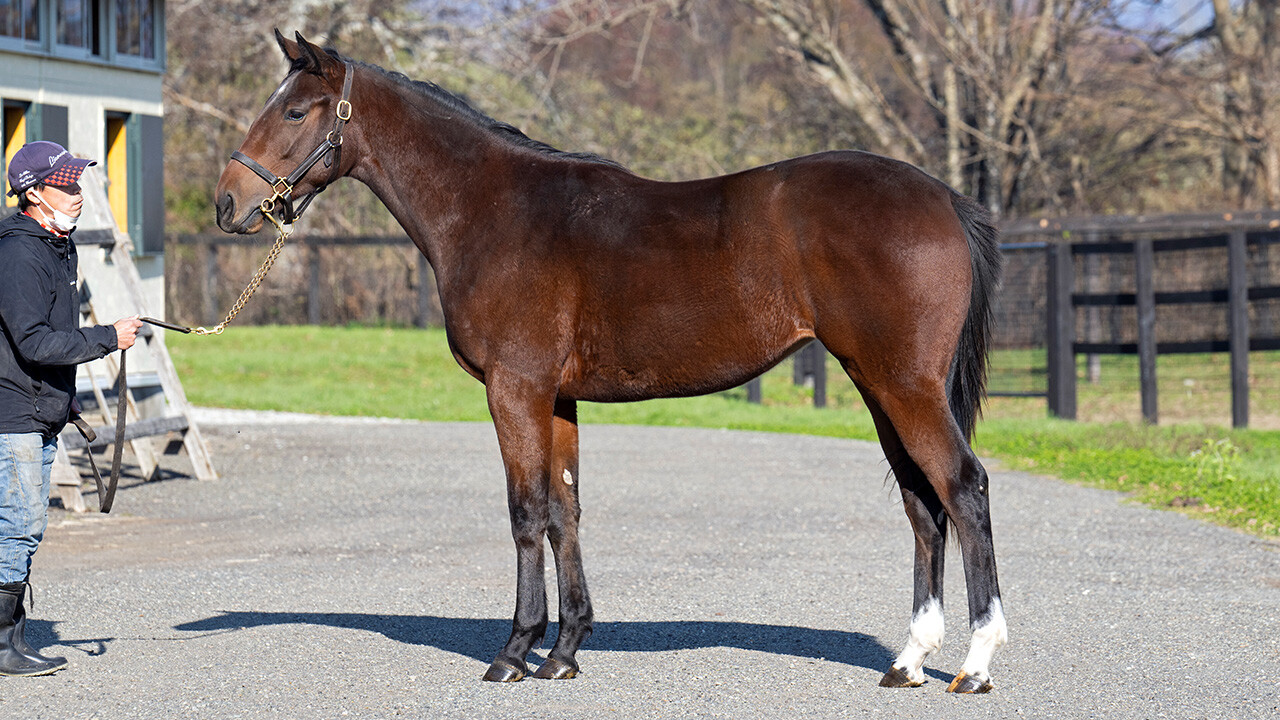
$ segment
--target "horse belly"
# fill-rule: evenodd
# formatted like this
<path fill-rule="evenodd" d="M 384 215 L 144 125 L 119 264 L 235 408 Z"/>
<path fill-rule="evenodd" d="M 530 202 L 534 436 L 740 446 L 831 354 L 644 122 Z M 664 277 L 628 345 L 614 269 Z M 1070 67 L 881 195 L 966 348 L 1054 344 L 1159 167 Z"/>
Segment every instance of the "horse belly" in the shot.
<path fill-rule="evenodd" d="M 805 322 L 765 323 L 759 318 L 743 317 L 736 320 L 680 317 L 680 312 L 626 328 L 619 326 L 617 334 L 602 342 L 586 343 L 575 350 L 565 368 L 561 389 L 561 395 L 594 402 L 620 402 L 669 397 L 684 397 L 712 393 L 737 387 L 777 364 L 814 337 L 811 326 Z"/>

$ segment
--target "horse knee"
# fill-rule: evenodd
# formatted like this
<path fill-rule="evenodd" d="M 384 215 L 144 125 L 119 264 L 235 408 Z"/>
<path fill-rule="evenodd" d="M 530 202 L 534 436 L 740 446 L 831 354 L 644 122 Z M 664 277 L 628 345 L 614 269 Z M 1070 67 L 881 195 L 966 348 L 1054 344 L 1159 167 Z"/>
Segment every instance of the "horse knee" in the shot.
<path fill-rule="evenodd" d="M 545 501 L 539 503 L 520 501 L 513 501 L 509 503 L 511 528 L 513 536 L 518 543 L 525 542 L 540 541 L 547 528 L 549 521 L 549 515 Z"/>

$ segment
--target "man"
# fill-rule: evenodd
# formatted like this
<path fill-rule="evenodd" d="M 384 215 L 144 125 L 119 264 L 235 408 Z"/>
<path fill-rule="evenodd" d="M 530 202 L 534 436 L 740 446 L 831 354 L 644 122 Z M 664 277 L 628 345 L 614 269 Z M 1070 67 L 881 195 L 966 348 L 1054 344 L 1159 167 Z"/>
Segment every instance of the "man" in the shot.
<path fill-rule="evenodd" d="M 51 470 L 59 433 L 71 417 L 77 365 L 132 346 L 141 323 L 135 316 L 109 325 L 79 328 L 78 257 L 71 236 L 84 201 L 78 181 L 85 168 L 96 162 L 74 158 L 65 148 L 53 142 L 32 142 L 19 149 L 8 166 L 9 195 L 17 195 L 19 212 L 0 221 L 0 419 L 0 676 L 46 675 L 66 667 L 66 658 L 42 656 L 25 641 L 25 602 L 32 557 L 46 529 Z"/>

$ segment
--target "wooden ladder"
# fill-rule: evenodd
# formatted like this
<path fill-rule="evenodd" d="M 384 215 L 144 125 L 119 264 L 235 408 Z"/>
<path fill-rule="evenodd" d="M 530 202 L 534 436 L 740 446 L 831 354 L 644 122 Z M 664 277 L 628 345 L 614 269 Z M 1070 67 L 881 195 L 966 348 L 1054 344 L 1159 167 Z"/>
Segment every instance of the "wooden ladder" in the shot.
<path fill-rule="evenodd" d="M 52 480 L 65 508 L 82 513 L 87 508 L 81 493 L 82 477 L 70 461 L 69 451 L 93 452 L 116 442 L 128 442 L 145 481 L 157 478 L 161 452 L 168 454 L 185 450 L 198 480 L 212 480 L 218 477 L 163 338 L 163 332 L 144 325 L 130 353 L 125 437 L 115 438 L 114 402 L 108 402 L 103 391 L 115 387 L 120 368 L 116 353 L 81 366 L 98 406 L 95 413 L 86 413 L 86 419 L 96 426 L 97 439 L 91 448 L 71 425 L 62 432 Z M 84 203 L 75 238 L 79 252 L 79 274 L 83 316 L 89 324 L 104 324 L 133 315 L 150 316 L 141 277 L 132 257 L 133 244 L 127 233 L 119 230 L 108 203 L 103 175 L 96 167 L 89 167 L 79 181 L 84 193 Z M 147 418 L 136 377 L 155 374 L 163 397 L 163 409 Z M 152 438 L 172 434 L 178 435 L 158 452 Z"/>

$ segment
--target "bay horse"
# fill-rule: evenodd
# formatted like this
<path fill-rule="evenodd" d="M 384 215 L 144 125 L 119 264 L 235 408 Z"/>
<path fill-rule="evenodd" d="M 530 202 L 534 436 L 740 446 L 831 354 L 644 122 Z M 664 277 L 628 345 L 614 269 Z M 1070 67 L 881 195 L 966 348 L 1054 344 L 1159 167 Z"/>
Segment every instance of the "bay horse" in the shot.
<path fill-rule="evenodd" d="M 1001 270 L 997 233 L 982 206 L 909 164 L 865 152 L 828 152 L 792 159 L 721 177 L 672 184 L 644 179 L 601 157 L 557 150 L 481 113 L 434 84 L 418 82 L 275 32 L 290 68 L 217 182 L 217 225 L 226 232 L 257 233 L 268 214 L 290 222 L 294 196 L 311 197 L 345 175 L 365 183 L 389 209 L 435 270 L 450 349 L 461 367 L 484 384 L 505 468 L 510 519 L 518 564 L 513 632 L 483 679 L 516 682 L 529 673 L 526 657 L 548 628 L 543 537 L 550 539 L 559 585 L 559 636 L 534 678 L 568 679 L 580 672 L 575 653 L 591 632 L 593 615 L 579 547 L 578 401 L 615 402 L 704 394 L 737 387 L 816 338 L 837 358 L 866 401 L 915 535 L 914 602 L 907 643 L 879 683 L 890 688 L 923 684 L 923 663 L 943 642 L 943 569 L 948 523 L 952 523 L 963 553 L 972 636 L 970 650 L 948 691 L 985 692 L 991 689 L 990 662 L 1008 635 L 999 593 L 989 510 L 987 474 L 969 445 L 984 394 L 993 297 Z"/>

